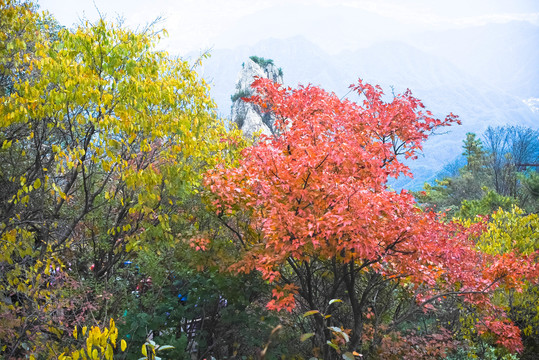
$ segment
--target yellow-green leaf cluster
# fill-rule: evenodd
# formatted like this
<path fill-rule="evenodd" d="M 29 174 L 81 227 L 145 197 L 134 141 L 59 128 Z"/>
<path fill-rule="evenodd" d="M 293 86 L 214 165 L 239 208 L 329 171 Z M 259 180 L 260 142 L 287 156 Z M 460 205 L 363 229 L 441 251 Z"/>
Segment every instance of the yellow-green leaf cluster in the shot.
<path fill-rule="evenodd" d="M 482 251 L 489 254 L 504 254 L 513 252 L 527 256 L 533 256 L 539 249 L 539 215 L 534 213 L 528 214 L 514 205 L 510 211 L 499 210 L 493 213 L 486 229 L 480 237 L 476 246 Z M 520 292 L 514 291 L 508 292 L 500 291 L 495 294 L 495 301 L 504 307 L 514 322 L 518 324 L 525 339 L 535 339 L 524 342 L 536 343 L 539 338 L 539 282 L 527 281 Z M 537 351 L 535 347 L 530 351 Z"/>
<path fill-rule="evenodd" d="M 501 209 L 492 214 L 491 220 L 488 224 L 486 231 L 482 234 L 477 244 L 478 248 L 482 251 L 489 254 L 500 254 L 509 253 L 515 251 L 523 255 L 529 255 L 539 249 L 539 216 L 536 214 L 525 214 L 523 210 L 515 206 L 509 211 L 505 211 Z"/>
<path fill-rule="evenodd" d="M 126 342 L 122 339 L 120 343 L 120 349 L 117 350 L 118 330 L 113 319 L 110 319 L 109 326 L 102 330 L 96 326 L 92 326 L 89 332 L 86 326 L 82 328 L 82 335 L 85 345 L 83 348 L 76 350 L 67 355 L 63 353 L 59 356 L 59 360 L 76 360 L 81 359 L 88 360 L 112 360 L 116 351 L 117 354 L 118 350 L 125 351 L 126 347 Z M 73 337 L 78 340 L 78 331 L 76 327 L 73 333 Z"/>

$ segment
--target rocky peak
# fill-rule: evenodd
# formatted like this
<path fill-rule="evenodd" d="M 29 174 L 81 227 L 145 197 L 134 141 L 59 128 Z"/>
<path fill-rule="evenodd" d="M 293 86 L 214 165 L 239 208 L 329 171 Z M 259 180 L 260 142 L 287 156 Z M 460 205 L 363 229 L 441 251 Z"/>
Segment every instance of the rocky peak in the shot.
<path fill-rule="evenodd" d="M 250 103 L 245 102 L 240 98 L 252 96 L 255 91 L 250 87 L 256 77 L 263 78 L 267 78 L 279 83 L 283 83 L 283 79 L 282 70 L 274 65 L 273 60 L 252 56 L 243 64 L 236 83 L 235 92 L 231 97 L 232 102 L 231 120 L 236 123 L 246 136 L 251 137 L 255 132 L 260 131 L 266 135 L 270 135 L 274 134 L 273 124 L 275 119 L 271 114 L 262 112 L 260 108 Z"/>

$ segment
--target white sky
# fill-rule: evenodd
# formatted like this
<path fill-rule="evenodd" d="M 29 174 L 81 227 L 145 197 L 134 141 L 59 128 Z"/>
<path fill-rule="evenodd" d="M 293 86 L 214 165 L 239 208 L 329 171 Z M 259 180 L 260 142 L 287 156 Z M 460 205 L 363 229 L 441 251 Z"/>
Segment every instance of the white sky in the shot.
<path fill-rule="evenodd" d="M 270 37 L 285 37 L 303 35 L 329 52 L 335 52 L 354 46 L 354 33 L 372 33 L 371 37 L 398 35 L 419 31 L 443 29 L 495 22 L 503 22 L 513 20 L 524 20 L 539 25 L 539 1 L 534 0 L 324 0 L 37 0 L 42 10 L 49 10 L 63 26 L 71 26 L 78 23 L 81 18 L 95 20 L 99 17 L 97 9 L 111 21 L 122 15 L 129 27 L 143 26 L 160 16 L 164 19 L 158 26 L 167 29 L 169 36 L 161 45 L 172 54 L 182 54 L 214 48 L 226 48 L 247 44 Z M 367 30 L 362 25 L 366 12 L 390 18 L 394 23 L 394 27 L 385 25 L 383 29 L 373 29 L 372 21 Z M 342 36 L 336 36 L 329 29 L 342 29 Z M 331 35 L 323 36 L 325 28 Z M 326 11 L 333 16 L 323 17 Z"/>

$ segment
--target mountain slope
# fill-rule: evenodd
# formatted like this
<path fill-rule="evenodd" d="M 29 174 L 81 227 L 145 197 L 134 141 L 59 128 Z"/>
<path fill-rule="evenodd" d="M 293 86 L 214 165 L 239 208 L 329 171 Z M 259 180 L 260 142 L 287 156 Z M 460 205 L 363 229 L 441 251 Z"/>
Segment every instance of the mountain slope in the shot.
<path fill-rule="evenodd" d="M 508 23 L 498 24 L 490 24 L 466 28 L 417 34 L 411 38 L 410 43 L 424 51 L 444 58 L 461 69 L 473 74 L 485 82 L 522 98 L 539 97 L 539 27 L 523 21 L 513 21 Z"/>
<path fill-rule="evenodd" d="M 346 95 L 352 100 L 358 100 L 357 95 L 348 93 L 348 87 L 360 77 L 373 84 L 380 84 L 390 97 L 392 86 L 395 92 L 401 92 L 408 88 L 437 116 L 442 117 L 451 112 L 460 115 L 463 125 L 450 129 L 442 135 L 433 136 L 425 146 L 424 157 L 410 164 L 417 179 L 410 181 L 403 179 L 396 183 L 396 187 L 416 188 L 435 174 L 458 155 L 466 132 L 482 133 L 488 126 L 515 124 L 533 127 L 539 126 L 539 117 L 530 110 L 521 99 L 501 89 L 488 84 L 478 77 L 470 75 L 449 61 L 400 42 L 384 42 L 362 49 L 344 52 L 331 56 L 301 36 L 288 39 L 271 39 L 260 42 L 250 47 L 246 46 L 231 50 L 215 50 L 201 70 L 202 75 L 212 83 L 212 93 L 222 116 L 229 116 L 231 103 L 230 96 L 234 91 L 234 85 L 242 64 L 251 54 L 273 59 L 276 66 L 283 68 L 285 85 L 294 86 L 310 83 L 334 92 L 340 97 Z"/>

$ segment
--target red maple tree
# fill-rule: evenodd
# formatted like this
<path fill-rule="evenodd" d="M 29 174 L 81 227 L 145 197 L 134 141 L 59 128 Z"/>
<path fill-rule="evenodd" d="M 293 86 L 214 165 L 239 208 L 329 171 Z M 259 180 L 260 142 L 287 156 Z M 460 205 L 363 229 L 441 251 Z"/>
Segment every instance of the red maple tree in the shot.
<path fill-rule="evenodd" d="M 518 286 L 519 279 L 535 268 L 530 258 L 488 256 L 476 250 L 473 240 L 482 229 L 483 222 L 466 228 L 456 223 L 441 221 L 436 214 L 421 211 L 408 191 L 391 191 L 387 178 L 412 174 L 401 158 L 415 158 L 423 143 L 436 128 L 460 122 L 452 113 L 443 120 L 437 119 L 408 91 L 386 103 L 382 90 L 360 81 L 352 88 L 364 98 L 362 105 L 344 100 L 313 86 L 290 89 L 265 79 L 259 79 L 252 83 L 257 95 L 247 100 L 276 115 L 276 136 L 261 136 L 254 146 L 245 149 L 237 167 L 215 169 L 208 174 L 206 185 L 215 197 L 214 204 L 219 217 L 234 234 L 235 239 L 242 249 L 242 259 L 230 269 L 241 272 L 259 271 L 264 278 L 275 285 L 269 309 L 292 311 L 299 304 L 301 310 L 320 310 L 320 316 L 312 316 L 313 342 L 324 349 L 332 336 L 331 325 L 341 325 L 351 329 L 349 341 L 344 347 L 349 350 L 365 349 L 364 328 L 368 325 L 371 330 L 371 351 L 379 344 L 384 333 L 392 331 L 415 314 L 434 310 L 446 298 L 455 297 L 481 311 L 488 321 L 479 321 L 482 331 L 492 330 L 504 346 L 516 351 L 522 347 L 517 328 L 505 318 L 503 311 L 492 305 L 488 295 L 501 285 Z M 336 310 L 335 298 L 342 299 L 344 310 Z"/>

